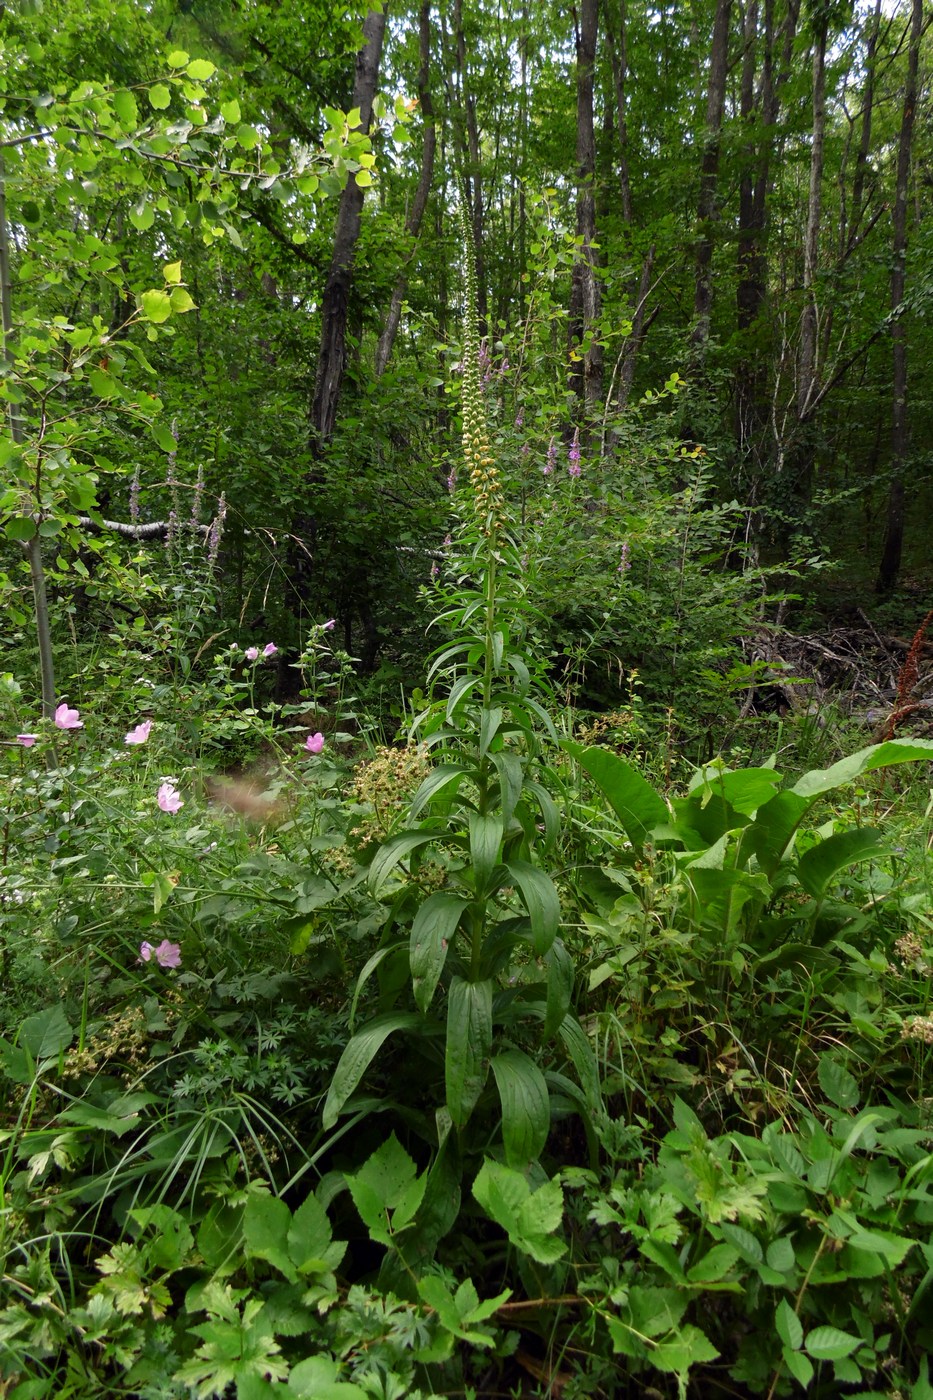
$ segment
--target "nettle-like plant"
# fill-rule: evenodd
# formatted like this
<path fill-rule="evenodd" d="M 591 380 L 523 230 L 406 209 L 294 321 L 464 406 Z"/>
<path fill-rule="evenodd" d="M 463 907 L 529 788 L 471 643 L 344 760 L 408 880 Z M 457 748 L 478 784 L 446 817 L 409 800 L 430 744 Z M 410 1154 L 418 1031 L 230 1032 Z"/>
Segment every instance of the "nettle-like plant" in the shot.
<path fill-rule="evenodd" d="M 463 447 L 473 517 L 460 529 L 456 585 L 436 622 L 455 638 L 433 655 L 430 683 L 447 692 L 414 720 L 413 732 L 430 750 L 435 764 L 414 795 L 404 827 L 379 844 L 369 869 L 369 888 L 390 907 L 380 947 L 360 973 L 353 1006 L 366 980 L 378 969 L 383 1010 L 353 1035 L 340 1060 L 324 1106 L 325 1127 L 355 1106 L 354 1093 L 390 1035 L 410 1036 L 415 1054 L 438 1070 L 436 1137 L 440 1158 L 448 1141 L 457 1159 L 465 1146 L 464 1132 L 481 1102 L 493 1101 L 489 1070 L 499 1094 L 498 1133 L 485 1130 L 484 1141 L 493 1144 L 499 1134 L 507 1165 L 523 1169 L 542 1153 L 551 1123 L 551 1090 L 595 1116 L 599 1102 L 598 1075 L 587 1040 L 569 1008 L 575 972 L 559 933 L 561 916 L 558 892 L 544 865 L 557 837 L 560 816 L 546 784 L 543 749 L 557 739 L 548 713 L 534 692 L 542 687 L 522 646 L 521 568 L 517 550 L 509 535 L 501 480 L 490 444 L 481 379 L 474 262 L 470 231 L 461 210 L 467 285 L 462 369 Z M 536 1061 L 542 1044 L 557 1039 L 573 1064 L 582 1089 L 557 1070 L 544 1071 Z M 419 1086 L 431 1096 L 430 1078 Z"/>

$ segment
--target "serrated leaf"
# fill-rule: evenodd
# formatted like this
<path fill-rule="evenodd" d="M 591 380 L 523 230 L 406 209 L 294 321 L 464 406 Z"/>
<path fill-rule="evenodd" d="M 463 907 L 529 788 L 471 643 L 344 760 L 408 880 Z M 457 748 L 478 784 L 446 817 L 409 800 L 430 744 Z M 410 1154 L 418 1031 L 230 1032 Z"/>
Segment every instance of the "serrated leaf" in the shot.
<path fill-rule="evenodd" d="M 780 1340 L 792 1351 L 799 1351 L 803 1341 L 803 1328 L 799 1318 L 786 1300 L 782 1300 L 777 1307 L 775 1314 L 775 1327 Z"/>
<path fill-rule="evenodd" d="M 651 1364 L 662 1371 L 685 1377 L 692 1366 L 713 1360 L 720 1354 L 702 1331 L 691 1324 L 684 1324 L 671 1336 L 659 1342 L 652 1350 L 650 1356 Z"/>
<path fill-rule="evenodd" d="M 183 50 L 177 49 L 169 53 L 167 60 L 169 67 L 176 69 L 185 68 L 189 61 L 189 54 Z"/>
<path fill-rule="evenodd" d="M 240 121 L 241 112 L 239 103 L 236 99 L 232 99 L 225 102 L 221 103 L 220 108 L 221 115 L 227 124 L 232 124 Z"/>
<path fill-rule="evenodd" d="M 190 61 L 187 66 L 187 75 L 196 82 L 206 81 L 212 77 L 216 71 L 215 65 L 208 60 L 201 58 L 197 58 Z"/>
<path fill-rule="evenodd" d="M 733 1246 L 725 1244 L 716 1244 L 686 1272 L 691 1284 L 710 1284 L 719 1282 L 732 1269 L 738 1258 L 738 1252 Z"/>
<path fill-rule="evenodd" d="M 295 1212 L 287 1233 L 287 1247 L 289 1255 L 299 1274 L 320 1273 L 336 1267 L 343 1255 L 346 1247 L 341 1243 L 333 1244 L 330 1223 L 322 1204 L 312 1192 Z"/>
<path fill-rule="evenodd" d="M 288 1249 L 288 1234 L 292 1221 L 291 1213 L 285 1203 L 276 1197 L 253 1193 L 247 1201 L 243 1219 L 243 1236 L 248 1255 L 267 1261 L 293 1282 L 297 1281 L 298 1275 Z"/>
<path fill-rule="evenodd" d="M 757 1238 L 749 1231 L 743 1227 L 730 1222 L 724 1222 L 719 1225 L 720 1230 L 726 1241 L 732 1245 L 746 1262 L 755 1265 L 764 1263 L 764 1253 L 761 1245 Z"/>
<path fill-rule="evenodd" d="M 164 110 L 169 107 L 171 100 L 171 93 L 169 89 L 165 84 L 158 83 L 148 90 L 148 99 L 151 106 L 157 110 Z"/>
<path fill-rule="evenodd" d="M 182 278 L 182 262 L 180 260 L 163 265 L 163 276 L 166 283 L 174 285 L 180 283 Z"/>
<path fill-rule="evenodd" d="M 809 1358 L 801 1352 L 795 1352 L 785 1347 L 782 1352 L 784 1362 L 789 1372 L 794 1378 L 805 1390 L 809 1388 L 815 1373 L 813 1365 Z"/>
<path fill-rule="evenodd" d="M 543 1264 L 553 1263 L 566 1252 L 564 1242 L 554 1238 L 554 1233 L 560 1226 L 563 1216 L 563 1199 L 560 1184 L 557 1180 L 548 1181 L 533 1192 L 522 1174 L 487 1158 L 473 1184 L 473 1194 L 486 1213 L 504 1229 L 514 1246 Z"/>
<path fill-rule="evenodd" d="M 818 1077 L 821 1090 L 830 1102 L 842 1109 L 851 1109 L 857 1106 L 860 1096 L 857 1082 L 851 1074 L 829 1054 L 821 1054 L 818 1064 Z"/>
<path fill-rule="evenodd" d="M 861 1343 L 861 1339 L 831 1326 L 820 1326 L 815 1328 L 807 1335 L 805 1344 L 807 1353 L 815 1360 L 836 1360 L 850 1355 Z"/>
<path fill-rule="evenodd" d="M 789 1237 L 785 1236 L 771 1242 L 767 1248 L 766 1259 L 769 1267 L 780 1273 L 788 1273 L 795 1267 L 795 1255 L 792 1241 Z"/>
<path fill-rule="evenodd" d="M 237 143 L 246 150 L 251 150 L 258 146 L 260 142 L 259 134 L 253 126 L 248 124 L 242 124 L 238 129 L 236 135 Z"/>

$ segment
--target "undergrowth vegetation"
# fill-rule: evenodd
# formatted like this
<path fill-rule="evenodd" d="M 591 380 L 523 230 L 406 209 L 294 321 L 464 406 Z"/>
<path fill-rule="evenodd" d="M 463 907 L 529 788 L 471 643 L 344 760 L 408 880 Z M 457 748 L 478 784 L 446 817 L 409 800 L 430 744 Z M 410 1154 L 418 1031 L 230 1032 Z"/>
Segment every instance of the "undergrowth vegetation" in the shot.
<path fill-rule="evenodd" d="M 460 364 L 463 447 L 451 493 L 452 524 L 422 594 L 435 610 L 424 688 L 392 708 L 368 704 L 330 618 L 309 625 L 293 650 L 278 636 L 218 625 L 218 553 L 195 511 L 152 571 L 135 556 L 137 609 L 111 644 L 58 649 L 67 697 L 42 720 L 24 698 L 25 674 L 3 679 L 0 1067 L 2 1074 L 0 1385 L 9 1398 L 294 1396 L 317 1400 L 448 1396 L 835 1395 L 932 1396 L 926 1358 L 933 1345 L 933 932 L 927 777 L 933 742 L 897 737 L 786 771 L 778 753 L 755 766 L 693 752 L 734 688 L 755 680 L 724 665 L 736 636 L 754 615 L 764 575 L 735 567 L 734 507 L 712 500 L 700 457 L 646 431 L 614 478 L 585 433 L 558 442 L 542 420 L 534 463 L 514 453 L 487 347 L 479 341 L 469 231 L 465 223 L 467 310 Z M 603 689 L 628 703 L 607 711 Z"/>

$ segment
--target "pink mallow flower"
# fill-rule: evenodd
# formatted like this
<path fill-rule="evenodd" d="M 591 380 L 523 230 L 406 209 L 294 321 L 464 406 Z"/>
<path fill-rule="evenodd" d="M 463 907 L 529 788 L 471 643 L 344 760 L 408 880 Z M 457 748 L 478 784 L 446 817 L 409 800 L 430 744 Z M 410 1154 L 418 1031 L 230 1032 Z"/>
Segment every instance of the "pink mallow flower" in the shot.
<path fill-rule="evenodd" d="M 308 736 L 305 745 L 307 751 L 314 754 L 318 754 L 322 752 L 325 744 L 324 736 L 321 732 L 317 732 Z"/>
<path fill-rule="evenodd" d="M 59 729 L 66 730 L 79 729 L 85 727 L 79 717 L 79 710 L 68 708 L 68 704 L 64 702 L 57 707 L 54 717 L 54 723 Z"/>
<path fill-rule="evenodd" d="M 176 814 L 184 804 L 176 788 L 171 783 L 166 781 L 161 784 L 158 790 L 157 801 L 159 808 L 164 812 L 171 814 Z"/>
<path fill-rule="evenodd" d="M 268 642 L 263 649 L 262 654 L 265 658 L 269 658 L 273 656 L 277 653 L 278 649 L 274 642 Z"/>
<path fill-rule="evenodd" d="M 141 942 L 139 961 L 148 963 L 154 956 L 159 965 L 164 968 L 177 968 L 181 961 L 181 952 L 180 945 L 170 942 L 167 938 L 163 940 L 156 948 L 147 941 Z"/>
<path fill-rule="evenodd" d="M 259 656 L 259 649 L 255 645 L 246 649 L 244 654 L 246 659 L 249 661 L 256 661 Z"/>
<path fill-rule="evenodd" d="M 140 723 L 126 734 L 124 741 L 125 745 L 136 746 L 144 744 L 148 740 L 152 726 L 152 720 L 147 720 Z"/>
<path fill-rule="evenodd" d="M 321 625 L 321 630 L 326 631 L 333 630 L 336 624 L 334 619 L 332 618 Z"/>
<path fill-rule="evenodd" d="M 37 742 L 38 736 L 34 734 L 23 733 L 16 736 L 16 742 L 27 748 L 31 747 Z"/>

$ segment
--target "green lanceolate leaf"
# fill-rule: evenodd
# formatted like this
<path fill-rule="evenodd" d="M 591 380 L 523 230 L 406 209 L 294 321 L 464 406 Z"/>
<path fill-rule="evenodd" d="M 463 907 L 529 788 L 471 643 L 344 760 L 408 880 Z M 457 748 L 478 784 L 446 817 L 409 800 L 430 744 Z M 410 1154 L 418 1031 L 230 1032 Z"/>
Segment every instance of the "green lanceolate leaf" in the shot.
<path fill-rule="evenodd" d="M 587 1105 L 591 1113 L 602 1115 L 603 1109 L 599 1071 L 594 1052 L 579 1022 L 574 1015 L 567 1014 L 559 1026 L 559 1035 L 572 1062 L 579 1082 L 586 1098 Z"/>
<path fill-rule="evenodd" d="M 528 862 L 517 860 L 507 861 L 507 868 L 513 882 L 520 891 L 528 912 L 531 924 L 533 948 L 537 956 L 543 956 L 551 946 L 556 936 L 560 921 L 560 906 L 557 891 L 549 876 Z"/>
<path fill-rule="evenodd" d="M 554 1035 L 562 1023 L 570 1008 L 574 979 L 574 968 L 572 959 L 562 939 L 556 938 L 545 957 L 547 972 L 547 988 L 545 1017 L 542 1034 L 546 1040 Z"/>
<path fill-rule="evenodd" d="M 518 1050 L 507 1050 L 493 1057 L 491 1066 L 498 1088 L 502 1110 L 502 1132 L 507 1164 L 511 1167 L 522 1169 L 540 1155 L 546 1141 L 550 1126 L 550 1104 L 544 1076 L 528 1055 Z"/>
<path fill-rule="evenodd" d="M 456 764 L 438 765 L 422 782 L 412 800 L 410 811 L 410 819 L 415 820 L 426 806 L 443 795 L 447 799 L 454 797 L 464 777 L 472 776 L 472 771 Z"/>
<path fill-rule="evenodd" d="M 882 856 L 888 849 L 882 840 L 880 832 L 870 828 L 857 828 L 834 835 L 807 850 L 798 862 L 797 871 L 800 883 L 805 890 L 815 898 L 822 898 L 836 875 L 848 866 Z"/>
<path fill-rule="evenodd" d="M 503 715 L 502 709 L 498 707 L 492 707 L 482 709 L 480 728 L 480 755 L 485 756 L 502 723 Z"/>
<path fill-rule="evenodd" d="M 523 779 L 523 767 L 521 758 L 517 754 L 500 751 L 490 756 L 499 776 L 499 804 L 503 821 L 507 825 L 511 819 L 522 793 Z"/>
<path fill-rule="evenodd" d="M 486 813 L 470 812 L 469 819 L 470 858 L 475 891 L 479 896 L 487 893 L 492 874 L 497 864 L 503 836 L 503 819 L 496 813 Z"/>
<path fill-rule="evenodd" d="M 488 980 L 473 983 L 454 977 L 448 996 L 448 1014 L 445 1065 L 446 1098 L 447 1108 L 455 1126 L 462 1127 L 468 1120 L 485 1084 L 492 1039 L 492 982 Z"/>
<path fill-rule="evenodd" d="M 388 1037 L 398 1030 L 413 1030 L 422 1024 L 418 1014 L 397 1012 L 378 1017 L 353 1036 L 345 1048 L 336 1068 L 324 1105 L 322 1120 L 325 1128 L 331 1128 L 366 1071 Z"/>
<path fill-rule="evenodd" d="M 653 829 L 669 821 L 669 812 L 663 799 L 630 763 L 604 748 L 594 747 L 583 750 L 577 745 L 566 743 L 563 745 L 592 777 L 612 805 L 629 839 L 636 848 L 642 848 Z"/>
<path fill-rule="evenodd" d="M 753 852 L 764 872 L 770 877 L 776 872 L 792 840 L 801 821 L 811 804 L 808 800 L 792 791 L 787 790 L 777 794 L 758 811 L 755 821 L 743 834 L 743 845 Z"/>
<path fill-rule="evenodd" d="M 431 895 L 417 911 L 412 926 L 409 955 L 415 1001 L 421 1011 L 426 1012 L 432 999 L 446 959 L 449 946 L 468 906 L 463 899 L 452 893 L 442 891 Z"/>
<path fill-rule="evenodd" d="M 415 851 L 436 839 L 438 833 L 434 828 L 401 832 L 391 837 L 381 845 L 373 859 L 369 873 L 369 884 L 372 894 L 377 895 L 396 866 L 404 859 Z"/>
<path fill-rule="evenodd" d="M 849 782 L 867 772 L 911 761 L 933 761 L 933 740 L 891 740 L 882 744 L 866 748 L 841 760 L 826 770 L 814 770 L 804 775 L 793 787 L 793 793 L 805 797 L 813 797 Z"/>

